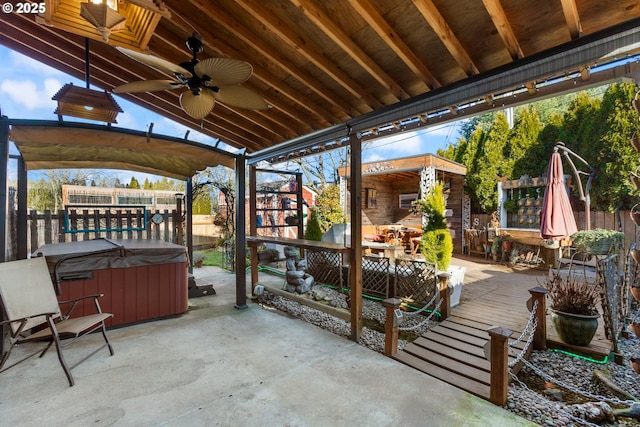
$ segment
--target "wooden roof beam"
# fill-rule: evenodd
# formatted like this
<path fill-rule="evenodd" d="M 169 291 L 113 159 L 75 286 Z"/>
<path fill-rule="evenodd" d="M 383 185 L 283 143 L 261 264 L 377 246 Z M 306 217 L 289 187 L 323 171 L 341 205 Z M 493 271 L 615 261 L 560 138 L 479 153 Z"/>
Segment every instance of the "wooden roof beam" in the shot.
<path fill-rule="evenodd" d="M 390 76 L 374 61 L 339 27 L 335 23 L 331 18 L 309 0 L 289 0 L 330 39 L 350 56 L 356 62 L 399 100 L 408 98 L 409 94 Z"/>
<path fill-rule="evenodd" d="M 187 14 L 184 9 L 189 3 L 193 6 L 198 8 L 198 12 L 207 18 L 218 24 L 223 26 L 236 37 L 257 51 L 274 64 L 276 64 L 287 74 L 299 81 L 331 105 L 332 105 L 345 115 L 338 118 L 343 121 L 349 118 L 353 117 L 353 106 L 347 103 L 342 101 L 338 95 L 328 88 L 320 84 L 316 78 L 298 67 L 289 60 L 283 57 L 265 42 L 237 21 L 234 16 L 212 1 L 202 1 L 197 3 L 185 2 L 178 2 L 170 7 L 183 15 Z M 371 110 L 359 112 L 364 113 Z"/>
<path fill-rule="evenodd" d="M 484 5 L 495 27 L 506 46 L 513 60 L 522 59 L 524 55 L 518 41 L 501 4 L 499 0 L 483 0 Z"/>
<path fill-rule="evenodd" d="M 583 34 L 582 28 L 575 0 L 561 0 L 562 7 L 563 13 L 569 29 L 570 35 L 572 40 L 581 37 Z"/>
<path fill-rule="evenodd" d="M 441 84 L 431 72 L 415 54 L 411 48 L 407 46 L 398 34 L 393 29 L 368 0 L 350 0 L 350 4 L 363 18 L 379 36 L 398 56 L 412 72 L 422 79 L 423 82 L 431 89 L 441 87 Z"/>
<path fill-rule="evenodd" d="M 313 64 L 325 73 L 346 90 L 356 99 L 361 100 L 373 109 L 381 108 L 383 104 L 355 81 L 344 71 L 339 68 L 334 64 L 320 52 L 309 46 L 304 37 L 288 27 L 269 10 L 263 6 L 263 2 L 259 0 L 239 0 L 238 3 L 242 3 L 244 8 L 250 13 L 267 29 L 275 34 L 285 42 L 294 48 L 307 60 Z"/>
<path fill-rule="evenodd" d="M 414 4 L 427 22 L 435 32 L 447 49 L 462 68 L 468 76 L 479 74 L 479 71 L 462 45 L 434 4 L 431 0 L 413 0 Z"/>

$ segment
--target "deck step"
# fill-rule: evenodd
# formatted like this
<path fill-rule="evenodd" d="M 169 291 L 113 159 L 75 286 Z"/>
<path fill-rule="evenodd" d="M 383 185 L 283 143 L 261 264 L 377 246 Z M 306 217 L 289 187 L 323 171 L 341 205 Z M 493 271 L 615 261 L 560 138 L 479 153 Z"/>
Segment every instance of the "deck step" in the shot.
<path fill-rule="evenodd" d="M 446 369 L 442 369 L 418 357 L 414 356 L 407 352 L 401 351 L 394 356 L 395 359 L 405 364 L 456 387 L 466 391 L 488 401 L 490 391 L 489 386 L 480 382 L 471 379 Z"/>
<path fill-rule="evenodd" d="M 484 348 L 489 339 L 487 329 L 491 326 L 481 320 L 473 320 L 465 317 L 451 316 L 420 337 L 405 346 L 403 350 L 397 353 L 394 358 L 425 373 L 482 398 L 488 399 L 490 390 L 490 362 L 484 357 Z M 514 352 L 521 351 L 525 344 L 526 339 L 517 344 L 509 356 L 509 361 L 515 360 Z M 515 331 L 510 341 L 515 340 L 521 333 Z M 521 366 L 517 366 L 512 369 L 517 372 Z M 527 357 L 532 349 L 528 348 Z"/>

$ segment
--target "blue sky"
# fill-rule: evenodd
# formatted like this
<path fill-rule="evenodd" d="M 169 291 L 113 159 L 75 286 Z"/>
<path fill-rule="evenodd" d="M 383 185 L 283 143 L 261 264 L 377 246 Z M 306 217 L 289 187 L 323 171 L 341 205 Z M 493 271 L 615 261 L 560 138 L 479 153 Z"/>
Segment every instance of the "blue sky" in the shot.
<path fill-rule="evenodd" d="M 2 114 L 14 119 L 30 119 L 57 120 L 57 116 L 53 113 L 57 105 L 51 98 L 64 84 L 69 83 L 84 87 L 84 81 L 76 79 L 0 45 L 0 61 L 3 65 L 0 69 L 0 107 Z M 458 139 L 458 122 L 412 132 L 403 133 L 367 143 L 363 148 L 363 162 L 374 161 L 428 153 L 435 153 L 438 148 L 443 148 Z M 146 131 L 150 123 L 154 123 L 153 132 L 170 136 L 183 137 L 188 128 L 140 107 L 115 95 L 117 101 L 124 112 L 117 116 L 117 127 Z M 155 176 L 127 171 L 108 171 L 109 175 L 117 177 L 123 182 L 128 182 L 133 175 L 141 182 L 147 177 L 151 180 L 157 180 Z M 190 130 L 189 139 L 213 145 L 215 140 L 194 130 Z M 28 177 L 37 179 L 37 172 L 30 172 Z M 77 119 L 64 117 L 68 121 Z M 92 86 L 92 89 L 106 89 Z"/>

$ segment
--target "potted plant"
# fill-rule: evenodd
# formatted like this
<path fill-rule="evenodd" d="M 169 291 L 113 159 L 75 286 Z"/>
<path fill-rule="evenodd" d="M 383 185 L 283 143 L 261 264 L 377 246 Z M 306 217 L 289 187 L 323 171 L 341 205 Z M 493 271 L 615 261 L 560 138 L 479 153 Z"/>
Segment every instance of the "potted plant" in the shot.
<path fill-rule="evenodd" d="M 557 333 L 561 340 L 569 345 L 585 346 L 590 343 L 597 329 L 599 316 L 596 305 L 598 301 L 599 295 L 597 288 L 571 275 L 565 277 L 555 274 L 552 278 L 547 278 L 546 287 L 548 291 L 547 294 L 551 302 L 550 307 L 551 319 Z"/>
<path fill-rule="evenodd" d="M 625 234 L 614 230 L 596 228 L 592 230 L 582 230 L 575 233 L 571 236 L 572 245 L 582 252 L 593 255 L 605 255 L 609 253 L 613 250 L 618 250 L 620 247 Z"/>
<path fill-rule="evenodd" d="M 204 259 L 205 259 L 205 254 L 197 251 L 193 253 L 193 265 L 198 268 L 202 267 Z"/>
<path fill-rule="evenodd" d="M 498 261 L 501 255 L 502 240 L 502 236 L 496 235 L 492 243 L 491 252 L 494 261 Z"/>

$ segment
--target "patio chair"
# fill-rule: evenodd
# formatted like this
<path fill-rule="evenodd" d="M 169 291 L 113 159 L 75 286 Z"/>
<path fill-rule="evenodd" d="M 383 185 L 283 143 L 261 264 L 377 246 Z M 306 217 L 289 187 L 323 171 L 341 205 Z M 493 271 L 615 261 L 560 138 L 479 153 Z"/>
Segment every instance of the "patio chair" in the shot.
<path fill-rule="evenodd" d="M 109 348 L 110 355 L 115 354 L 106 334 L 105 320 L 113 315 L 109 313 L 102 313 L 98 301 L 99 295 L 93 295 L 66 302 L 58 303 L 45 258 L 39 257 L 30 259 L 0 263 L 0 301 L 3 309 L 2 332 L 3 341 L 7 328 L 9 345 L 3 352 L 0 362 L 0 373 L 28 359 L 38 353 L 42 356 L 55 344 L 59 360 L 71 387 L 75 384 L 70 370 L 105 347 Z M 99 329 L 105 341 L 103 345 L 70 367 L 65 361 L 61 339 L 72 338 L 64 347 L 72 343 L 77 339 Z M 45 348 L 37 351 L 4 368 L 12 350 L 16 345 L 37 340 L 48 342 Z M 75 318 L 68 317 L 78 301 L 93 297 L 97 313 Z M 59 304 L 70 303 L 69 311 L 62 316 Z"/>

